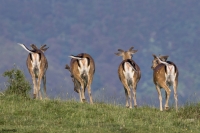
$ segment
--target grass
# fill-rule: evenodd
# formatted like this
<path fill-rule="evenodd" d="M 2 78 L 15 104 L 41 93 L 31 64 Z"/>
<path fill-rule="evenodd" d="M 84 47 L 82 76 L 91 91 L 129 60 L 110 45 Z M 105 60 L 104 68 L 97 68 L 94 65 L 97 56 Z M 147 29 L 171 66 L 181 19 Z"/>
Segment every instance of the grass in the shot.
<path fill-rule="evenodd" d="M 180 107 L 177 114 L 174 108 L 167 111 L 160 112 L 159 109 L 147 106 L 139 107 L 136 109 L 128 109 L 124 107 L 120 106 L 102 103 L 96 103 L 93 105 L 86 103 L 80 103 L 73 100 L 63 101 L 58 99 L 50 100 L 34 100 L 27 98 L 18 97 L 14 95 L 7 96 L 1 95 L 0 98 L 0 132 L 12 132 L 29 133 L 33 132 L 40 133 L 67 133 L 65 132 L 74 133 L 104 133 L 102 132 L 111 133 L 131 133 L 135 132 L 144 133 L 151 133 L 159 132 L 157 133 L 168 132 L 173 133 L 192 132 L 196 133 L 200 131 L 200 104 L 188 104 L 183 107 Z"/>

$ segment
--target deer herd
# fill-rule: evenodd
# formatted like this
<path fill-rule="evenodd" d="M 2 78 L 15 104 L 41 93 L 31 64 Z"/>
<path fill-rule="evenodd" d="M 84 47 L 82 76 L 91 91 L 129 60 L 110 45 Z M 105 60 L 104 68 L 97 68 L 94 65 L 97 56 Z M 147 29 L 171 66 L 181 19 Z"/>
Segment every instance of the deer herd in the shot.
<path fill-rule="evenodd" d="M 178 69 L 176 65 L 172 62 L 167 60 L 168 56 L 157 56 L 153 54 L 152 68 L 153 70 L 153 81 L 157 90 L 160 103 L 160 111 L 163 111 L 162 102 L 161 87 L 165 90 L 166 101 L 164 110 L 170 109 L 168 104 L 171 91 L 169 86 L 173 86 L 174 91 L 175 107 L 178 112 L 178 108 L 177 104 L 178 100 L 177 96 L 178 76 Z M 91 91 L 91 86 L 93 78 L 95 71 L 95 63 L 93 59 L 88 53 L 82 53 L 75 56 L 74 55 L 68 56 L 72 58 L 71 59 L 70 66 L 66 64 L 65 68 L 70 72 L 72 80 L 74 84 L 74 91 L 79 93 L 80 99 L 81 102 L 85 102 L 85 89 L 88 88 L 88 94 L 90 99 L 90 103 L 93 104 L 93 101 Z M 132 55 L 138 51 L 133 49 L 135 48 L 131 46 L 130 50 L 125 51 L 119 48 L 117 53 L 114 53 L 118 56 L 122 56 L 122 61 L 118 68 L 118 72 L 119 78 L 123 85 L 125 91 L 126 99 L 126 108 L 132 108 L 132 97 L 134 102 L 134 107 L 137 107 L 136 96 L 136 92 L 137 84 L 141 77 L 141 73 L 140 68 L 132 58 Z M 48 67 L 48 63 L 44 53 L 48 48 L 46 45 L 42 45 L 39 49 L 35 44 L 31 44 L 31 49 L 27 48 L 24 44 L 19 44 L 29 53 L 27 59 L 26 64 L 33 81 L 33 98 L 38 100 L 38 96 L 42 100 L 42 95 L 40 89 L 41 79 L 43 82 L 45 98 L 47 97 L 46 90 L 46 71 Z"/>

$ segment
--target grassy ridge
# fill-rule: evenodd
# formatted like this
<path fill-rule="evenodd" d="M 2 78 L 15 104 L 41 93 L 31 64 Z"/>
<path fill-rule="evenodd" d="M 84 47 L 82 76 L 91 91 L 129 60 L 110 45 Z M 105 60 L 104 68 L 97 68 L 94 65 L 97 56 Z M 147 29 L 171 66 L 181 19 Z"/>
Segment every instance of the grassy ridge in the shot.
<path fill-rule="evenodd" d="M 57 100 L 37 100 L 27 99 L 19 97 L 13 96 L 0 96 L 0 132 L 15 132 L 25 133 L 29 132 L 46 133 L 44 132 L 52 133 L 67 132 L 71 133 L 75 132 L 86 133 L 90 132 L 93 133 L 103 132 L 112 133 L 124 133 L 143 132 L 147 133 L 164 132 L 200 132 L 200 104 L 188 105 L 184 107 L 180 108 L 177 114 L 173 108 L 168 111 L 160 112 L 159 109 L 150 107 L 140 107 L 136 109 L 128 109 L 124 107 L 112 105 L 101 103 L 96 103 L 92 105 L 86 103 L 82 104 L 78 102 L 71 100 L 67 101 Z"/>

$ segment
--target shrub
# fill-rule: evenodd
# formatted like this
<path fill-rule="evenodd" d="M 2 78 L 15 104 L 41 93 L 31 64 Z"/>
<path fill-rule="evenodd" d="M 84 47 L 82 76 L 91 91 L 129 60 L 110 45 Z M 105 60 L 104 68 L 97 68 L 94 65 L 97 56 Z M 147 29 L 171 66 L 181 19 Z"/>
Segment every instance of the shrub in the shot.
<path fill-rule="evenodd" d="M 31 84 L 26 79 L 23 72 L 19 69 L 14 66 L 14 68 L 10 70 L 4 72 L 3 75 L 4 77 L 8 77 L 8 82 L 7 80 L 8 84 L 7 87 L 5 91 L 5 94 L 14 94 L 19 95 L 25 97 L 29 97 L 28 94 L 28 93 L 31 89 Z"/>

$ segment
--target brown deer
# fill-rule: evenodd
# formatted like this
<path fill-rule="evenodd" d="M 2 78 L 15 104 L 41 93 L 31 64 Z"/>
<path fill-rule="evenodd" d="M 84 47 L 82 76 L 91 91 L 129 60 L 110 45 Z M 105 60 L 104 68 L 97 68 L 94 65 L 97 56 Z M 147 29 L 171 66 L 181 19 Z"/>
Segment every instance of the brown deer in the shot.
<path fill-rule="evenodd" d="M 41 46 L 39 50 L 34 44 L 31 44 L 32 50 L 28 49 L 24 44 L 17 43 L 20 45 L 27 51 L 29 52 L 29 54 L 27 58 L 26 64 L 33 81 L 33 98 L 36 99 L 34 98 L 38 99 L 38 95 L 42 100 L 42 97 L 40 89 L 41 79 L 43 80 L 43 84 L 44 88 L 45 97 L 47 97 L 46 90 L 46 71 L 48 67 L 48 63 L 46 58 L 44 54 L 44 52 L 50 47 L 46 48 L 46 45 Z"/>
<path fill-rule="evenodd" d="M 91 85 L 93 80 L 93 76 L 95 72 L 95 64 L 93 59 L 90 55 L 85 53 L 82 53 L 75 56 L 72 55 L 68 57 L 70 57 L 72 58 L 70 63 L 70 67 L 66 64 L 65 70 L 66 69 L 68 69 L 71 74 L 72 81 L 74 82 L 74 92 L 75 90 L 78 94 L 79 92 L 80 100 L 81 102 L 85 102 L 85 88 L 88 88 L 88 92 L 90 100 L 90 103 L 93 104 L 92 96 L 91 91 Z"/>
<path fill-rule="evenodd" d="M 122 83 L 124 87 L 126 98 L 126 107 L 128 108 L 132 108 L 132 98 L 131 92 L 134 92 L 133 93 L 134 107 L 137 107 L 136 96 L 136 92 L 137 84 L 139 81 L 141 77 L 141 72 L 139 67 L 132 59 L 132 55 L 136 53 L 137 51 L 138 50 L 133 50 L 134 47 L 132 47 L 127 51 L 125 51 L 121 49 L 118 49 L 119 52 L 118 53 L 114 53 L 118 56 L 122 56 L 123 60 L 119 66 L 118 68 L 118 72 L 119 78 Z M 131 90 L 130 88 L 132 88 L 132 91 Z"/>
<path fill-rule="evenodd" d="M 177 95 L 178 77 L 178 69 L 176 65 L 172 62 L 171 61 L 167 61 L 168 56 L 161 56 L 157 57 L 157 56 L 153 54 L 154 59 L 153 59 L 152 63 L 153 75 L 153 81 L 156 87 L 158 94 L 160 102 L 160 111 L 163 111 L 162 103 L 162 99 L 161 90 L 159 89 L 163 88 L 165 91 L 166 101 L 165 106 L 165 110 L 168 110 L 169 106 L 168 104 L 171 91 L 169 87 L 172 86 L 173 86 L 174 91 L 174 95 L 175 101 L 176 111 L 178 111 L 177 103 L 178 101 Z"/>

